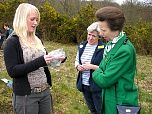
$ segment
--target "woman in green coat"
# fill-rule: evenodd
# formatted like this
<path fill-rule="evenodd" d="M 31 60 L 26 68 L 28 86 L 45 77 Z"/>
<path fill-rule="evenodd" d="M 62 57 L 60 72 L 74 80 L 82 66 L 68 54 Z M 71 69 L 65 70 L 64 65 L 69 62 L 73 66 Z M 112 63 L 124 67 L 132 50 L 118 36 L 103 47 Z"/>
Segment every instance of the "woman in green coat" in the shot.
<path fill-rule="evenodd" d="M 103 58 L 99 66 L 93 73 L 93 79 L 97 85 L 103 88 L 102 97 L 102 114 L 117 114 L 116 104 L 117 105 L 125 105 L 138 106 L 138 92 L 136 86 L 134 82 L 134 77 L 136 73 L 136 54 L 135 49 L 131 42 L 128 39 L 125 33 L 122 31 L 125 21 L 124 13 L 118 8 L 109 6 L 100 9 L 96 11 L 96 16 L 99 22 L 101 31 L 101 34 L 108 42 L 105 48 Z"/>

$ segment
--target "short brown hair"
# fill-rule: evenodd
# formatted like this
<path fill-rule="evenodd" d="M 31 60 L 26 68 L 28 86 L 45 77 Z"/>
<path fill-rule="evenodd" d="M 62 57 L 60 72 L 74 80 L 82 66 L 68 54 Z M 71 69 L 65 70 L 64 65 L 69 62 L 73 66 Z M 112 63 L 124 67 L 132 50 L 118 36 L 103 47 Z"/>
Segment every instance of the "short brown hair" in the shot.
<path fill-rule="evenodd" d="M 109 28 L 113 31 L 118 31 L 116 30 L 122 31 L 125 21 L 125 17 L 123 12 L 119 8 L 111 6 L 106 6 L 108 7 L 104 7 L 96 11 L 95 15 L 98 21 L 106 21 L 108 24 Z"/>
<path fill-rule="evenodd" d="M 8 23 L 4 23 L 3 26 L 9 27 L 9 24 Z"/>

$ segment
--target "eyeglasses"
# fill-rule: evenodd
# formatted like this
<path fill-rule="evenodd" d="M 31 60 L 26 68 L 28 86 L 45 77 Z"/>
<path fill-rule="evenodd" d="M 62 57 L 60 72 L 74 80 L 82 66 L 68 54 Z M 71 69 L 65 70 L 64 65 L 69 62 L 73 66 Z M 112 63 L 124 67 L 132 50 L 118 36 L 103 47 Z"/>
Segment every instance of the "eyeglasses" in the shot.
<path fill-rule="evenodd" d="M 94 38 L 94 39 L 97 38 L 97 35 L 92 34 L 88 33 L 88 36 Z"/>

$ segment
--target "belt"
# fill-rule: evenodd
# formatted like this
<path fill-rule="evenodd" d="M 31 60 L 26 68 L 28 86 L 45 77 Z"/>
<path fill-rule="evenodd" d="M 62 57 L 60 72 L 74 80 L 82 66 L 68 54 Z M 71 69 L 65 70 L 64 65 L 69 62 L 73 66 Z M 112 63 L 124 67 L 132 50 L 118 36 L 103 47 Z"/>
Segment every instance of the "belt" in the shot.
<path fill-rule="evenodd" d="M 39 87 L 33 87 L 35 88 L 31 89 L 31 93 L 38 93 L 42 92 L 48 88 L 49 88 L 49 85 L 47 84 L 43 84 L 43 85 Z"/>

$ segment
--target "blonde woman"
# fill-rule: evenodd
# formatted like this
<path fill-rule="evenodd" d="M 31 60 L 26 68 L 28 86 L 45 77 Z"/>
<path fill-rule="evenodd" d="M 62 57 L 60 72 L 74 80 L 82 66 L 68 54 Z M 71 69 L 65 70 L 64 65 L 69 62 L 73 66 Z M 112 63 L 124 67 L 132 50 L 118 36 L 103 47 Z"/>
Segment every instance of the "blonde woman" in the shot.
<path fill-rule="evenodd" d="M 38 25 L 40 21 L 40 14 L 38 9 L 34 6 L 30 4 L 26 3 L 21 3 L 18 7 L 15 14 L 13 24 L 14 33 L 7 39 L 5 48 L 4 49 L 4 58 L 6 66 L 7 71 L 9 75 L 13 80 L 13 107 L 15 114 L 50 114 L 51 112 L 51 100 L 49 87 L 51 86 L 51 76 L 47 66 L 52 60 L 52 57 L 49 55 L 47 55 L 43 45 L 39 38 L 35 35 L 36 28 Z"/>

